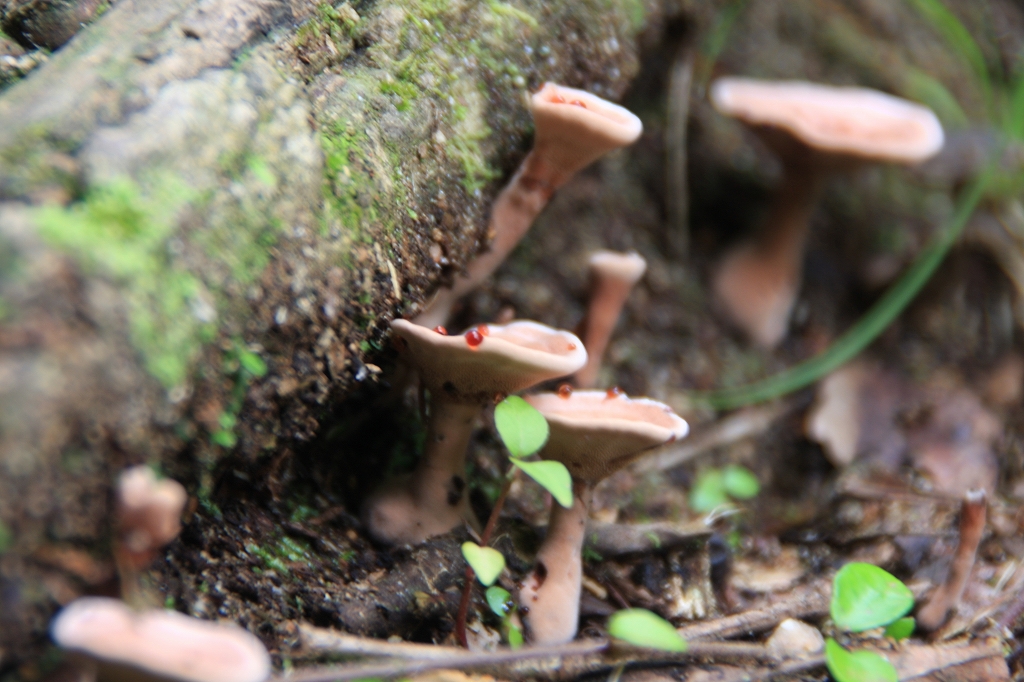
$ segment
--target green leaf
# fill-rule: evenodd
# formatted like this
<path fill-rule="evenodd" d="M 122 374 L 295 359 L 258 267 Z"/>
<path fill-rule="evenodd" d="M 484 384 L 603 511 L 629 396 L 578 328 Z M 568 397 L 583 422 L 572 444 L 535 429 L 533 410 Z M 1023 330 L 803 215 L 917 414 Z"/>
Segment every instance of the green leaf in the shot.
<path fill-rule="evenodd" d="M 890 624 L 885 631 L 885 636 L 890 637 L 898 641 L 909 637 L 913 632 L 916 626 L 916 620 L 912 617 L 904 617 Z"/>
<path fill-rule="evenodd" d="M 755 475 L 748 469 L 742 466 L 736 465 L 731 465 L 726 467 L 723 473 L 723 482 L 725 490 L 730 496 L 736 499 L 745 500 L 755 497 L 760 492 L 760 485 Z"/>
<path fill-rule="evenodd" d="M 251 374 L 257 377 L 261 377 L 265 376 L 268 370 L 266 363 L 260 356 L 252 352 L 242 349 L 238 355 L 239 362 L 242 368 Z"/>
<path fill-rule="evenodd" d="M 514 606 L 510 593 L 500 586 L 493 585 L 485 591 L 485 597 L 488 605 L 494 614 L 502 618 L 506 617 L 512 610 Z"/>
<path fill-rule="evenodd" d="M 522 647 L 524 642 L 522 631 L 510 622 L 508 624 L 506 637 L 511 649 L 516 650 Z"/>
<path fill-rule="evenodd" d="M 494 415 L 496 427 L 505 446 L 513 457 L 526 457 L 538 451 L 548 439 L 549 429 L 547 422 L 542 414 L 518 396 L 510 396 L 496 406 Z"/>
<path fill-rule="evenodd" d="M 7 526 L 0 520 L 0 554 L 2 554 L 8 550 L 13 544 L 14 539 L 13 534 Z"/>
<path fill-rule="evenodd" d="M 211 433 L 211 441 L 215 444 L 227 448 L 231 448 L 235 446 L 237 442 L 237 437 L 233 431 L 221 429 Z"/>
<path fill-rule="evenodd" d="M 905 615 L 914 606 L 914 597 L 911 591 L 899 580 L 884 570 L 871 564 L 854 562 L 846 565 L 835 575 L 830 611 L 836 626 L 842 629 L 857 632 L 887 625 Z"/>
<path fill-rule="evenodd" d="M 476 574 L 479 581 L 486 586 L 490 586 L 497 578 L 505 566 L 505 560 L 502 554 L 493 548 L 480 546 L 473 542 L 467 541 L 461 547 L 463 555 L 470 566 Z"/>
<path fill-rule="evenodd" d="M 680 652 L 686 651 L 687 645 L 685 641 L 668 621 L 645 609 L 634 608 L 619 611 L 612 615 L 608 622 L 608 632 L 611 636 L 636 646 L 667 651 Z"/>
<path fill-rule="evenodd" d="M 700 474 L 692 487 L 688 498 L 688 502 L 691 509 L 699 513 L 709 512 L 718 507 L 730 503 L 726 492 L 724 475 L 721 469 L 708 469 Z"/>
<path fill-rule="evenodd" d="M 559 462 L 553 461 L 544 461 L 534 462 L 511 458 L 511 463 L 523 471 L 549 492 L 559 504 L 566 508 L 571 508 L 573 504 L 572 480 L 571 476 L 565 466 Z"/>
<path fill-rule="evenodd" d="M 851 653 L 842 648 L 834 639 L 830 638 L 825 643 L 826 655 L 826 663 L 829 670 L 836 682 L 898 682 L 898 676 L 895 669 L 887 660 L 877 653 L 869 651 L 859 651 Z"/>

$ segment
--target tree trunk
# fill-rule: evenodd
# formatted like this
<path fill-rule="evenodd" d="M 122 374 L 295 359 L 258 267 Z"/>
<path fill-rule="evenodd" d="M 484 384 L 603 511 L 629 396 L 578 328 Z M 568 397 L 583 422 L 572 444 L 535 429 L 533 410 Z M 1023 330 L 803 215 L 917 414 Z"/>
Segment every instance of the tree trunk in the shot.
<path fill-rule="evenodd" d="M 641 0 L 388 1 L 331 6 L 306 0 L 121 0 L 35 72 L 0 95 L 0 668 L 28 641 L 38 641 L 62 593 L 44 580 L 37 561 L 41 548 L 72 545 L 100 555 L 109 532 L 109 484 L 124 466 L 142 461 L 160 465 L 202 495 L 209 493 L 214 466 L 230 451 L 245 462 L 278 455 L 314 437 L 333 402 L 360 382 L 375 381 L 379 370 L 369 362 L 385 347 L 389 320 L 416 312 L 430 292 L 485 246 L 488 203 L 525 153 L 531 127 L 525 97 L 548 79 L 616 99 L 637 70 L 637 33 L 658 8 Z"/>

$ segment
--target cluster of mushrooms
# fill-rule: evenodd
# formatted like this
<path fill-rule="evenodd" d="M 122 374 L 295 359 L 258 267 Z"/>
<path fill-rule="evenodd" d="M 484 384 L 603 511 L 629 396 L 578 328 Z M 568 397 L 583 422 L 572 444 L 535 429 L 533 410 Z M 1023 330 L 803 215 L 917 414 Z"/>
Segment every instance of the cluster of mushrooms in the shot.
<path fill-rule="evenodd" d="M 264 682 L 271 674 L 271 658 L 261 641 L 248 631 L 236 625 L 216 623 L 151 606 L 140 582 L 140 574 L 179 533 L 187 495 L 181 484 L 169 479 L 158 480 L 149 466 L 136 466 L 121 472 L 117 487 L 117 527 L 114 539 L 114 554 L 124 600 L 93 596 L 79 598 L 63 608 L 50 625 L 50 634 L 55 643 L 67 651 L 78 672 L 76 679 L 109 682 L 140 680 L 164 682 Z"/>
<path fill-rule="evenodd" d="M 441 289 L 424 311 L 412 321 L 396 320 L 392 325 L 406 361 L 416 369 L 430 397 L 427 445 L 414 473 L 388 484 L 369 499 L 363 512 L 368 531 L 383 543 L 416 543 L 472 520 L 466 499 L 465 450 L 481 409 L 500 398 L 558 377 L 570 377 L 576 388 L 591 389 L 596 383 L 602 356 L 630 290 L 643 275 L 646 265 L 639 255 L 599 252 L 590 259 L 592 286 L 586 316 L 578 330 L 582 337 L 527 321 L 475 326 L 462 335 L 450 336 L 444 327 L 456 301 L 484 281 L 519 241 L 558 187 L 606 152 L 633 143 L 643 130 L 640 121 L 627 110 L 585 92 L 548 83 L 530 99 L 536 130 L 533 148 L 491 209 L 491 249 L 471 263 L 452 286 Z M 804 247 L 814 204 L 828 174 L 870 160 L 916 164 L 936 154 L 944 142 L 942 127 L 930 109 L 876 91 L 792 82 L 771 83 L 739 78 L 721 78 L 713 86 L 710 99 L 719 112 L 747 123 L 779 157 L 785 173 L 763 231 L 725 257 L 713 276 L 712 289 L 725 315 L 754 342 L 770 348 L 783 340 L 799 288 Z M 576 634 L 581 580 L 581 553 L 592 486 L 646 452 L 687 434 L 687 424 L 666 405 L 647 399 L 631 399 L 614 390 L 571 390 L 567 384 L 563 391 L 527 395 L 525 399 L 547 418 L 551 435 L 539 456 L 564 463 L 573 477 L 575 501 L 569 510 L 553 503 L 549 524 L 532 573 L 524 580 L 517 594 L 530 640 L 541 645 L 570 641 Z"/>
<path fill-rule="evenodd" d="M 534 644 L 559 644 L 574 639 L 578 626 L 583 546 L 591 492 L 597 483 L 650 450 L 687 435 L 687 423 L 664 404 L 646 398 L 628 398 L 616 389 L 595 390 L 601 359 L 631 289 L 643 275 L 647 264 L 639 255 L 602 251 L 590 257 L 591 293 L 586 315 L 575 334 L 529 321 L 478 325 L 459 335 L 449 335 L 444 327 L 457 301 L 488 278 L 519 241 L 559 187 L 603 154 L 635 142 L 643 131 L 640 120 L 629 111 L 586 92 L 548 83 L 529 100 L 535 124 L 534 147 L 491 208 L 490 249 L 475 260 L 413 320 L 396 320 L 391 324 L 405 362 L 414 368 L 430 398 L 426 447 L 413 473 L 385 484 L 369 498 L 362 512 L 368 533 L 378 542 L 395 545 L 418 543 L 466 523 L 475 524 L 468 503 L 465 463 L 467 446 L 483 409 L 504 397 L 561 377 L 569 377 L 573 386 L 524 396 L 549 422 L 550 436 L 539 456 L 564 463 L 573 478 L 574 503 L 569 509 L 553 502 L 547 531 L 531 573 L 522 583 L 517 595 L 529 637 Z M 784 169 L 782 184 L 762 232 L 725 257 L 713 276 L 712 289 L 726 316 L 755 342 L 771 348 L 784 338 L 799 287 L 803 250 L 814 202 L 827 174 L 870 159 L 915 164 L 935 154 L 943 145 L 943 131 L 931 110 L 879 92 L 790 82 L 773 83 L 722 77 L 711 88 L 711 102 L 722 113 L 747 123 L 778 154 Z M 118 489 L 118 527 L 115 556 L 126 601 L 95 597 L 82 598 L 65 607 L 50 626 L 54 641 L 79 656 L 99 679 L 159 679 L 200 682 L 259 682 L 270 676 L 270 658 L 260 641 L 242 628 L 211 623 L 166 610 L 144 608 L 138 575 L 178 533 L 186 494 L 177 482 L 156 479 L 150 469 L 141 466 L 123 472 Z"/>

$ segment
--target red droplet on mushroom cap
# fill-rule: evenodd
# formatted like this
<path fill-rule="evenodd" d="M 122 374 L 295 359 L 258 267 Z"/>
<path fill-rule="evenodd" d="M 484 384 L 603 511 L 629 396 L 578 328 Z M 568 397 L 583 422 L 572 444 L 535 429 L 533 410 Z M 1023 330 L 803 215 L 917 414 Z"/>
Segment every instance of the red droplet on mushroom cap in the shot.
<path fill-rule="evenodd" d="M 448 331 L 447 330 L 444 326 L 438 325 L 432 330 L 439 334 L 443 336 L 447 336 L 448 335 Z"/>
<path fill-rule="evenodd" d="M 624 391 L 616 385 L 606 390 L 606 398 L 611 399 L 624 395 Z"/>
<path fill-rule="evenodd" d="M 572 385 L 568 383 L 563 383 L 557 388 L 557 393 L 560 398 L 567 399 L 571 397 L 573 390 Z"/>
<path fill-rule="evenodd" d="M 477 330 L 483 337 L 489 336 L 490 332 L 489 327 L 485 324 L 481 324 L 477 326 Z"/>
<path fill-rule="evenodd" d="M 504 325 L 488 324 L 487 342 L 483 343 L 484 338 L 478 327 L 463 334 L 445 337 L 405 320 L 394 320 L 391 327 L 409 343 L 408 355 L 412 363 L 418 367 L 425 386 L 432 391 L 443 391 L 455 401 L 489 403 L 496 393 L 513 394 L 546 380 L 567 376 L 577 371 L 586 362 L 586 352 L 581 341 L 573 334 L 528 321 L 516 321 Z"/>

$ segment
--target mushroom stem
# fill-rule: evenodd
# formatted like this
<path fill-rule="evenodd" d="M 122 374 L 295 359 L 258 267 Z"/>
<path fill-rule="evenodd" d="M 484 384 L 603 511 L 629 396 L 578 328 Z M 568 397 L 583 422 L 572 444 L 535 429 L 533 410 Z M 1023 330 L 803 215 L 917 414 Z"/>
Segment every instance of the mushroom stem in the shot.
<path fill-rule="evenodd" d="M 510 182 L 497 197 L 492 208 L 488 232 L 492 237 L 488 251 L 480 255 L 469 264 L 465 275 L 456 276 L 451 288 L 441 288 L 425 310 L 413 320 L 418 325 L 432 328 L 446 323 L 456 302 L 463 296 L 479 286 L 505 259 L 526 233 L 541 211 L 545 207 L 554 191 L 552 174 L 536 152 L 531 151 Z"/>
<path fill-rule="evenodd" d="M 574 478 L 574 505 L 568 509 L 553 501 L 546 536 L 537 555 L 534 569 L 524 582 L 519 592 L 519 603 L 525 615 L 524 620 L 534 644 L 542 645 L 558 644 L 572 641 L 578 629 L 582 571 L 582 552 L 592 485 Z"/>
<path fill-rule="evenodd" d="M 583 341 L 588 354 L 587 363 L 574 377 L 575 384 L 582 388 L 590 388 L 595 386 L 605 350 L 632 289 L 646 271 L 646 261 L 636 253 L 623 254 L 609 251 L 598 251 L 590 257 L 590 296 L 586 315 L 580 324 L 578 333 Z"/>
<path fill-rule="evenodd" d="M 469 510 L 465 474 L 465 456 L 474 423 L 481 410 L 479 405 L 446 401 L 442 395 L 431 394 L 430 413 L 425 450 L 414 472 L 384 487 L 367 501 L 365 514 L 370 534 L 378 541 L 392 544 L 417 543 L 446 532 L 464 520 L 474 521 Z"/>
<path fill-rule="evenodd" d="M 714 278 L 714 291 L 730 318 L 757 343 L 766 347 L 776 346 L 785 336 L 789 318 L 800 286 L 804 248 L 815 203 L 821 188 L 821 174 L 794 164 L 786 167 L 782 187 L 775 198 L 764 226 L 756 240 L 743 244 L 725 257 Z"/>

